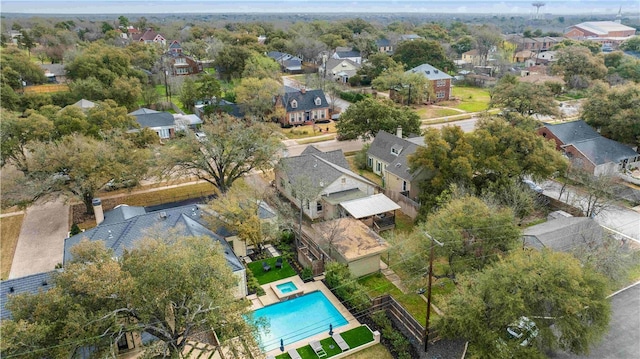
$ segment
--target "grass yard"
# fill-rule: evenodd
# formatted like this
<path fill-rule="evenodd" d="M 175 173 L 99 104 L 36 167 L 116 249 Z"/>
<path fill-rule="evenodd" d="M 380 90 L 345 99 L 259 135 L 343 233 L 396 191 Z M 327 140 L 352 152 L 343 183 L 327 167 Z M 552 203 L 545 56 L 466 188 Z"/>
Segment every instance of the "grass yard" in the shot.
<path fill-rule="evenodd" d="M 426 303 L 422 297 L 415 293 L 410 293 L 404 294 L 382 274 L 378 273 L 377 274 L 365 277 L 358 280 L 358 282 L 366 287 L 368 295 L 373 298 L 385 294 L 390 294 L 421 324 L 425 326 L 426 318 Z M 434 320 L 438 316 L 432 310 L 431 315 Z"/>
<path fill-rule="evenodd" d="M 436 108 L 429 106 L 422 106 L 419 108 L 414 110 L 419 116 L 421 120 L 431 119 L 450 116 L 459 115 L 462 113 L 452 109 L 448 109 Z"/>
<path fill-rule="evenodd" d="M 439 105 L 457 108 L 469 112 L 478 112 L 487 110 L 490 99 L 489 91 L 485 89 L 473 87 L 455 86 L 453 89 L 453 96 L 460 99 L 459 101 L 449 101 L 441 103 Z"/>
<path fill-rule="evenodd" d="M 276 268 L 275 264 L 278 257 L 273 257 L 268 259 L 252 262 L 247 265 L 257 280 L 260 285 L 270 283 L 275 281 L 293 276 L 297 274 L 295 270 L 291 267 L 287 260 L 284 260 L 282 268 Z M 262 262 L 266 262 L 271 268 L 271 270 L 266 272 L 264 271 L 262 266 Z"/>
<path fill-rule="evenodd" d="M 286 128 L 281 129 L 282 133 L 289 139 L 300 139 L 323 135 L 328 134 L 335 134 L 337 133 L 335 125 L 335 122 L 331 121 L 328 123 L 318 123 L 314 125 L 308 125 L 296 127 Z"/>
<path fill-rule="evenodd" d="M 355 348 L 357 347 L 373 341 L 373 334 L 366 326 L 361 326 L 342 333 L 341 335 L 350 348 Z M 342 353 L 342 351 L 332 337 L 324 338 L 320 342 L 324 350 L 327 354 L 327 358 Z M 319 358 L 313 350 L 309 344 L 305 346 L 297 349 L 298 352 L 303 359 L 310 359 Z M 291 358 L 288 353 L 284 353 L 277 356 L 278 359 L 289 359 Z"/>
<path fill-rule="evenodd" d="M 14 254 L 16 248 L 24 214 L 0 218 L 0 279 L 4 280 L 8 278 L 10 271 Z"/>
<path fill-rule="evenodd" d="M 355 155 L 349 155 L 351 156 L 346 156 L 346 159 L 349 164 L 350 168 L 353 172 L 358 173 L 359 175 L 364 177 L 373 182 L 379 186 L 382 187 L 382 178 L 371 171 L 369 170 L 362 170 L 357 168 L 355 164 Z"/>
<path fill-rule="evenodd" d="M 363 350 L 347 356 L 346 359 L 369 359 L 373 358 L 378 359 L 393 359 L 393 357 L 389 351 L 381 344 L 377 344 L 374 346 L 370 347 Z"/>
<path fill-rule="evenodd" d="M 411 218 L 400 211 L 396 211 L 396 226 L 395 231 L 396 235 L 400 233 L 400 232 L 407 233 L 413 231 L 414 226 L 414 222 Z"/>

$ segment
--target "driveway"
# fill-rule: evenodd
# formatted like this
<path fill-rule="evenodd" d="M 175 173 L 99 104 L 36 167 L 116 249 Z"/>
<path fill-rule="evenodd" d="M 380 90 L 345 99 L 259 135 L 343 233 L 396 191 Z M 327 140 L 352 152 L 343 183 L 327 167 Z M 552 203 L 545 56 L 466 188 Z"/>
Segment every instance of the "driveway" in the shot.
<path fill-rule="evenodd" d="M 612 313 L 608 332 L 603 336 L 602 340 L 594 345 L 591 349 L 588 355 L 580 356 L 563 352 L 550 354 L 550 358 L 567 359 L 581 358 L 588 359 L 634 359 L 639 357 L 640 351 L 640 281 L 633 285 L 615 294 L 611 298 Z"/>
<path fill-rule="evenodd" d="M 22 225 L 15 252 L 9 277 L 11 279 L 54 270 L 57 264 L 63 262 L 64 241 L 68 234 L 69 208 L 63 197 L 60 196 L 54 200 L 49 201 L 39 200 L 27 209 Z"/>
<path fill-rule="evenodd" d="M 640 243 L 640 213 L 622 206 L 610 204 L 599 213 L 594 218 L 599 224 L 607 228 L 615 231 L 627 238 Z M 567 187 L 560 200 L 565 203 L 572 205 L 579 208 L 586 208 L 586 199 L 570 187 Z M 543 194 L 555 199 L 558 199 L 560 192 L 561 184 L 555 181 L 546 181 L 541 185 L 544 190 Z"/>

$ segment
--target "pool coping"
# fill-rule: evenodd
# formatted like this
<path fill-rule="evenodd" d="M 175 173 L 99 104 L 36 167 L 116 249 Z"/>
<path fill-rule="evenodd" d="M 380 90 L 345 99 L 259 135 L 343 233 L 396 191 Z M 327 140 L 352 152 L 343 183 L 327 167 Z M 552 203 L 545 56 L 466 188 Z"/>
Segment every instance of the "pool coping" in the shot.
<path fill-rule="evenodd" d="M 305 282 L 297 275 L 291 277 L 285 278 L 265 284 L 261 286 L 265 291 L 265 295 L 256 298 L 258 300 L 252 300 L 252 311 L 259 309 L 272 304 L 280 303 L 280 301 L 271 287 L 273 285 L 277 285 L 291 281 L 305 294 L 317 291 L 321 291 L 331 303 L 346 320 L 347 324 L 334 329 L 334 332 L 341 332 L 352 329 L 361 325 L 361 324 L 330 290 L 325 286 L 323 282 L 318 281 Z M 310 341 L 323 339 L 327 337 L 329 328 L 327 328 L 327 333 L 323 332 L 291 343 L 285 343 L 284 350 L 286 353 L 289 349 L 298 348 L 307 345 Z M 264 354 L 276 356 L 282 353 L 278 347 Z"/>

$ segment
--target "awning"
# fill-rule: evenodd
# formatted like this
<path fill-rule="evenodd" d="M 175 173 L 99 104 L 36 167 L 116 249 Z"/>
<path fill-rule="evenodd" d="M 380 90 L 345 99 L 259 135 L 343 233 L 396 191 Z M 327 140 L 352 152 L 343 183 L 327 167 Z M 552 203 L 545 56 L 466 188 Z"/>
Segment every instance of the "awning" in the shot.
<path fill-rule="evenodd" d="M 401 207 L 383 194 L 378 194 L 363 198 L 351 200 L 340 203 L 340 204 L 353 218 L 359 219 L 395 210 L 402 208 Z"/>

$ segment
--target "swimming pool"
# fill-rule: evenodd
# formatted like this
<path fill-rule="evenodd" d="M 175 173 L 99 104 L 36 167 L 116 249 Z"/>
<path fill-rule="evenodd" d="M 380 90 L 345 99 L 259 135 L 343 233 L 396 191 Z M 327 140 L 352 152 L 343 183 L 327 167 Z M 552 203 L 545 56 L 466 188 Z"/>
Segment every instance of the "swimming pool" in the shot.
<path fill-rule="evenodd" d="M 276 287 L 283 293 L 289 293 L 294 291 L 298 289 L 294 283 L 290 281 L 291 282 L 287 282 L 277 285 Z"/>
<path fill-rule="evenodd" d="M 348 322 L 322 292 L 316 291 L 305 295 L 256 310 L 254 314 L 256 319 L 264 318 L 268 324 L 268 330 L 261 330 L 257 339 L 264 352 L 278 348 L 280 344 L 280 339 L 284 339 L 284 346 L 325 331 L 328 333 L 330 323 L 335 328 L 348 324 Z"/>

